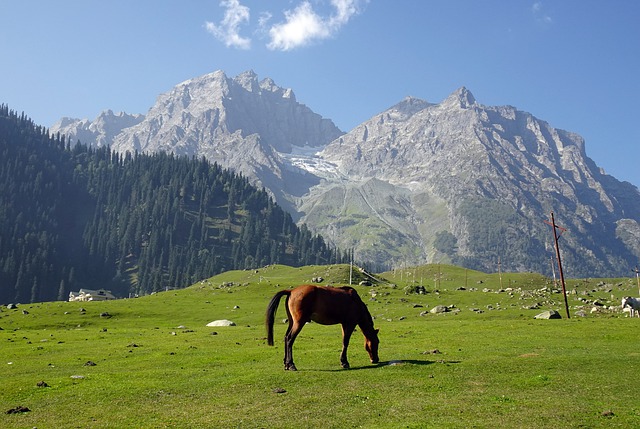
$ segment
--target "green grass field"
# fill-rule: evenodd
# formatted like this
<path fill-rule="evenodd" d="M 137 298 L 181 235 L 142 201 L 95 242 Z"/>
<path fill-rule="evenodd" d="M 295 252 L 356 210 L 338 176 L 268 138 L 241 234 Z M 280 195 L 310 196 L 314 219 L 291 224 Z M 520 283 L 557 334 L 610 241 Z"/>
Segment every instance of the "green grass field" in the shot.
<path fill-rule="evenodd" d="M 0 427 L 7 428 L 487 428 L 581 428 L 640 427 L 640 410 L 634 377 L 640 361 L 637 343 L 640 318 L 631 319 L 619 309 L 621 296 L 639 294 L 635 279 L 573 280 L 567 285 L 571 319 L 566 319 L 563 298 L 544 277 L 534 274 L 484 274 L 442 264 L 380 274 L 387 282 L 357 288 L 380 329 L 380 365 L 370 365 L 361 333 L 355 332 L 348 352 L 352 370 L 340 369 L 341 327 L 307 324 L 293 347 L 298 372 L 283 371 L 284 308 L 276 314 L 276 347 L 267 347 L 264 320 L 266 305 L 275 292 L 322 276 L 325 284 L 346 284 L 349 278 L 348 266 L 291 268 L 273 265 L 259 270 L 229 272 L 184 289 L 134 299 L 83 303 L 58 302 L 26 305 L 0 311 Z M 563 316 L 563 320 L 535 320 L 534 315 L 553 308 Z M 210 328 L 204 325 L 215 319 L 231 319 L 238 326 Z M 450 311 L 439 315 L 428 312 L 437 305 L 448 306 Z M 425 285 L 426 294 L 409 293 L 412 286 Z M 26 407 L 31 411 L 6 414 L 18 407 Z M 574 315 L 583 309 L 585 317 Z"/>

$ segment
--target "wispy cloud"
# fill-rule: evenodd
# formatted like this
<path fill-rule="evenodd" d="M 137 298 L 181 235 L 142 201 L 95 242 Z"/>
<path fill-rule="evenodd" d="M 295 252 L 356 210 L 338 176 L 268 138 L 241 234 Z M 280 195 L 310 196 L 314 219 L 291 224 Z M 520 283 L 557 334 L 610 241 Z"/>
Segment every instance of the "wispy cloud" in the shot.
<path fill-rule="evenodd" d="M 536 21 L 546 24 L 551 24 L 553 21 L 550 15 L 548 15 L 544 9 L 542 2 L 538 1 L 532 5 L 531 10 Z"/>
<path fill-rule="evenodd" d="M 322 15 L 315 10 L 309 0 L 302 0 L 295 8 L 283 11 L 284 21 L 271 25 L 270 22 L 273 16 L 272 12 L 261 12 L 258 21 L 258 30 L 254 33 L 264 36 L 268 39 L 267 48 L 271 50 L 289 51 L 319 41 L 333 37 L 352 17 L 360 12 L 360 5 L 370 0 L 330 0 L 332 12 L 327 15 Z M 224 0 L 220 2 L 220 6 L 226 9 L 224 17 L 218 25 L 211 22 L 205 22 L 205 28 L 228 47 L 247 49 L 251 48 L 251 38 L 240 36 L 240 27 L 244 24 L 249 24 L 250 18 L 250 12 L 249 8 L 241 4 L 239 0 Z"/>
<path fill-rule="evenodd" d="M 249 8 L 240 4 L 239 0 L 221 0 L 220 6 L 226 8 L 225 14 L 223 19 L 218 26 L 211 22 L 206 22 L 205 27 L 208 31 L 221 41 L 228 47 L 233 47 L 243 49 L 249 49 L 251 45 L 251 39 L 240 36 L 239 31 L 240 26 L 244 23 L 248 23 L 250 19 L 250 12 Z"/>
<path fill-rule="evenodd" d="M 308 1 L 304 1 L 293 10 L 284 11 L 286 22 L 272 26 L 269 31 L 270 41 L 267 45 L 268 49 L 286 51 L 309 44 L 315 41 L 327 39 L 336 34 L 349 20 L 353 16 L 359 12 L 359 0 L 331 0 L 331 4 L 335 9 L 335 13 L 326 18 L 316 13 Z"/>

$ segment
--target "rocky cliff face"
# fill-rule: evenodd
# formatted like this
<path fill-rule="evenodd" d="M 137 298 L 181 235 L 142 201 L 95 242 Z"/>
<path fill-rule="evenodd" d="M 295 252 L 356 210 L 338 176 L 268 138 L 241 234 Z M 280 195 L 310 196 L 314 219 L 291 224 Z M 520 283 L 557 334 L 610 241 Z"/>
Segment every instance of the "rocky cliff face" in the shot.
<path fill-rule="evenodd" d="M 74 143 L 79 140 L 83 142 L 97 146 L 111 145 L 115 137 L 120 134 L 123 130 L 138 124 L 144 119 L 144 115 L 138 114 L 131 115 L 122 112 L 117 114 L 110 110 L 106 110 L 93 120 L 83 119 L 63 118 L 51 127 L 50 131 L 55 134 L 57 131 L 74 139 Z"/>
<path fill-rule="evenodd" d="M 345 134 L 296 100 L 291 90 L 280 88 L 270 78 L 259 81 L 252 71 L 229 79 L 220 71 L 181 83 L 160 97 L 145 117 L 107 114 L 100 115 L 113 120 L 77 121 L 64 120 L 51 131 L 60 131 L 89 144 L 109 144 L 117 151 L 169 151 L 179 155 L 202 156 L 241 173 L 270 190 L 278 202 L 294 216 L 342 248 L 354 248 L 358 260 L 379 268 L 429 262 L 451 262 L 490 271 L 496 270 L 499 262 L 503 270 L 533 270 L 551 274 L 552 230 L 543 222 L 554 211 L 557 223 L 568 229 L 561 241 L 567 276 L 625 275 L 640 257 L 640 194 L 637 188 L 605 174 L 587 157 L 582 137 L 556 128 L 511 106 L 492 107 L 479 104 L 466 88 L 461 88 L 437 105 L 409 97 Z"/>
<path fill-rule="evenodd" d="M 328 145 L 318 156 L 335 166 L 334 177 L 349 178 L 347 182 L 328 178 L 312 189 L 301 205 L 303 219 L 344 246 L 355 246 L 367 259 L 382 263 L 392 259 L 394 263 L 445 260 L 487 270 L 496 270 L 499 260 L 503 269 L 549 271 L 552 252 L 552 230 L 543 222 L 554 210 L 558 223 L 569 230 L 563 236 L 562 247 L 569 275 L 593 275 L 597 273 L 626 273 L 640 254 L 640 246 L 636 240 L 640 218 L 640 195 L 635 187 L 604 174 L 586 154 L 583 138 L 575 134 L 553 128 L 547 123 L 509 106 L 493 107 L 480 105 L 468 90 L 462 88 L 437 105 L 409 98 L 367 121 Z M 359 194 L 361 200 L 351 195 L 340 206 L 339 195 Z M 455 247 L 443 246 L 445 236 L 454 241 Z"/>

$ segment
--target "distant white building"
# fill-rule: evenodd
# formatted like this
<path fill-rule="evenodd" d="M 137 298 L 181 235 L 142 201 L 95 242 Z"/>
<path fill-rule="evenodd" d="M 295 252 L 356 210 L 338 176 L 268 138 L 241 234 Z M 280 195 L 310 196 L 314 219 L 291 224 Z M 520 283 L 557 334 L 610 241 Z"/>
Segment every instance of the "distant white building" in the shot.
<path fill-rule="evenodd" d="M 69 293 L 69 301 L 97 301 L 112 300 L 116 299 L 114 295 L 109 291 L 104 289 L 94 290 L 84 289 L 80 289 L 79 292 L 73 292 L 73 291 Z"/>

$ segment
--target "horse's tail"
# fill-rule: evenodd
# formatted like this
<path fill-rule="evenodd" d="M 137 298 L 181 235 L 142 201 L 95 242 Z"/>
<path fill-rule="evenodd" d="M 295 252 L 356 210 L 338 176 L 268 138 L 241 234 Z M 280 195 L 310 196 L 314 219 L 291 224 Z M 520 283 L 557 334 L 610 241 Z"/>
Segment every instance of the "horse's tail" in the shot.
<path fill-rule="evenodd" d="M 282 296 L 287 296 L 287 300 L 291 293 L 291 290 L 282 290 L 275 294 L 269 303 L 267 308 L 265 324 L 267 329 L 267 341 L 268 345 L 272 346 L 274 345 L 273 334 L 273 329 L 275 316 L 280 300 Z"/>

